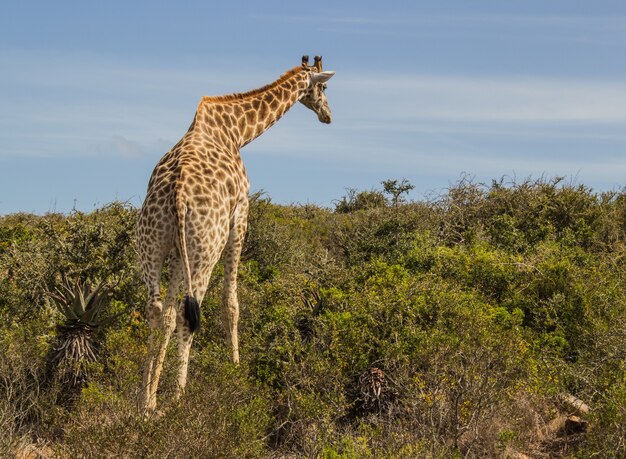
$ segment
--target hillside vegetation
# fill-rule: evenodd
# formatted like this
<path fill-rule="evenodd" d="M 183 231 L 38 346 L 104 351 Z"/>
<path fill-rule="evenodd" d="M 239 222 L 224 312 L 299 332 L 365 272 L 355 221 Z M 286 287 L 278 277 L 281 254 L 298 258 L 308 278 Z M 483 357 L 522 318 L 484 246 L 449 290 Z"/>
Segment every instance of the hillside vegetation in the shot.
<path fill-rule="evenodd" d="M 350 191 L 330 209 L 307 205 L 276 205 L 265 194 L 252 195 L 249 228 L 239 276 L 241 365 L 230 364 L 219 309 L 223 269 L 217 265 L 202 310 L 203 326 L 192 347 L 188 389 L 178 404 L 167 403 L 176 382 L 175 367 L 166 365 L 159 395 L 164 415 L 147 421 L 137 416 L 136 403 L 149 331 L 142 315 L 147 293 L 139 277 L 134 244 L 135 209 L 117 202 L 89 213 L 35 215 L 17 214 L 0 217 L 0 457 L 36 451 L 43 457 L 249 457 L 398 458 L 511 457 L 626 457 L 626 192 L 595 193 L 585 186 L 568 184 L 559 179 L 483 185 L 464 178 L 444 193 L 424 202 L 403 202 L 409 183 L 386 180 L 384 191 Z M 63 330 L 64 319 L 51 294 L 68 281 L 107 282 L 113 293 L 101 313 L 104 325 L 94 330 L 95 354 L 71 388 L 58 377 L 50 356 Z M 590 409 L 576 408 L 582 400 Z"/>

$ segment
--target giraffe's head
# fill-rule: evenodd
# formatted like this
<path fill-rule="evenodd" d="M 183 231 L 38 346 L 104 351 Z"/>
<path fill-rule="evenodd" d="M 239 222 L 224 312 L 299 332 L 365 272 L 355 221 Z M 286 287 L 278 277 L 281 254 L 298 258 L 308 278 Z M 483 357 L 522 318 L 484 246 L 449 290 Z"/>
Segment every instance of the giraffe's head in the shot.
<path fill-rule="evenodd" d="M 300 102 L 308 108 L 314 111 L 317 115 L 320 122 L 328 124 L 331 122 L 332 118 L 331 112 L 325 95 L 326 83 L 336 72 L 322 70 L 322 60 L 321 56 L 316 56 L 314 66 L 308 66 L 308 56 L 303 56 L 302 61 L 302 66 L 309 71 L 310 78 L 309 85 L 300 98 Z"/>

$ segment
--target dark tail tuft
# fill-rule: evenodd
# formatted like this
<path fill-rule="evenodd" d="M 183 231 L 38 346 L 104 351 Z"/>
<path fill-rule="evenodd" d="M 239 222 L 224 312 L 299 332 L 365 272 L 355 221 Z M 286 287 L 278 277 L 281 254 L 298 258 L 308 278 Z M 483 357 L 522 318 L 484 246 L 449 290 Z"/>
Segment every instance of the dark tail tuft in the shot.
<path fill-rule="evenodd" d="M 185 308 L 184 313 L 187 324 L 189 328 L 192 333 L 199 331 L 200 327 L 200 307 L 198 302 L 193 296 L 185 295 Z"/>

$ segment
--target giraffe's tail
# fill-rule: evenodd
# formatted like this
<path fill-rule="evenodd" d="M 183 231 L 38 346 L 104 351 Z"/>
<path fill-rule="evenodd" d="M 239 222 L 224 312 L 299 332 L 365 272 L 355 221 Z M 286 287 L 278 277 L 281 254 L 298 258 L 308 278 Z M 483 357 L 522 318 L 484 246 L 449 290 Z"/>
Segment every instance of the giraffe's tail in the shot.
<path fill-rule="evenodd" d="M 182 193 L 177 193 L 176 206 L 177 210 L 178 230 L 180 255 L 182 260 L 185 282 L 186 293 L 184 301 L 184 316 L 191 334 L 200 330 L 200 306 L 198 300 L 194 297 L 191 280 L 191 272 L 186 241 L 186 229 L 185 225 L 186 221 L 187 207 L 186 203 L 180 197 Z"/>
<path fill-rule="evenodd" d="M 198 302 L 196 298 L 190 295 L 186 295 L 184 305 L 184 314 L 187 324 L 189 328 L 192 333 L 199 331 L 200 327 L 200 307 Z"/>

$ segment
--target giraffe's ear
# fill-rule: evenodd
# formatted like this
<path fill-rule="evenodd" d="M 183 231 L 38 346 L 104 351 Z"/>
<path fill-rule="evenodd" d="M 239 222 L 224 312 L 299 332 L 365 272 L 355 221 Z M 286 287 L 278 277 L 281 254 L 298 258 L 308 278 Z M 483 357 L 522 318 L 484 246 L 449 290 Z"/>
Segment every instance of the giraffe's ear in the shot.
<path fill-rule="evenodd" d="M 311 81 L 313 84 L 318 83 L 324 83 L 328 81 L 335 73 L 334 71 L 325 71 L 321 72 L 315 72 L 311 73 Z"/>

